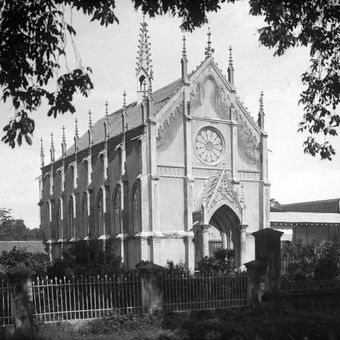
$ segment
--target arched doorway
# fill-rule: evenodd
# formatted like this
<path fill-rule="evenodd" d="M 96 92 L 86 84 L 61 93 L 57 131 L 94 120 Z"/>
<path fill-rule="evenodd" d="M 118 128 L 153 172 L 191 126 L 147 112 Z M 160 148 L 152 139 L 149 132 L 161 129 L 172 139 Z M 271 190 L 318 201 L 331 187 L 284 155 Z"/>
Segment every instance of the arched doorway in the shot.
<path fill-rule="evenodd" d="M 209 224 L 220 232 L 221 236 L 221 246 L 225 249 L 233 249 L 235 252 L 235 262 L 237 266 L 240 264 L 240 221 L 238 217 L 232 209 L 226 205 L 222 205 L 221 207 L 216 210 L 210 219 Z M 209 238 L 208 242 L 213 243 L 214 241 Z M 210 245 L 210 251 L 212 248 Z M 213 254 L 209 254 L 210 257 Z"/>
<path fill-rule="evenodd" d="M 241 237 L 240 220 L 236 213 L 231 208 L 225 204 L 222 204 L 211 216 L 208 224 L 198 224 L 194 226 L 195 240 L 195 255 L 196 263 L 206 256 L 212 256 L 215 249 L 219 247 L 226 249 L 233 249 L 235 252 L 235 265 L 240 267 L 241 261 L 240 251 L 241 249 Z"/>

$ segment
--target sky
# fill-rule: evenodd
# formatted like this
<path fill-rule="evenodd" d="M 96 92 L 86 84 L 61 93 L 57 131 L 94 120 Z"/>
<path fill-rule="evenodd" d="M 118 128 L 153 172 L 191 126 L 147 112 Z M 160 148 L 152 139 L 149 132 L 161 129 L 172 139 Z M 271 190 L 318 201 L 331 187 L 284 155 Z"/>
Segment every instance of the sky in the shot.
<path fill-rule="evenodd" d="M 303 114 L 303 108 L 298 105 L 299 95 L 303 89 L 301 82 L 301 75 L 308 67 L 309 56 L 306 48 L 291 49 L 283 57 L 273 57 L 273 51 L 259 44 L 257 31 L 264 23 L 263 18 L 250 16 L 247 1 L 241 1 L 234 4 L 223 4 L 219 12 L 208 15 L 209 23 L 191 33 L 186 33 L 188 64 L 190 73 L 204 58 L 208 27 L 211 27 L 211 37 L 215 60 L 226 75 L 228 64 L 228 46 L 232 45 L 235 74 L 235 84 L 237 93 L 255 119 L 258 113 L 260 92 L 264 91 L 265 129 L 268 133 L 269 163 L 269 177 L 271 184 L 271 197 L 276 199 L 281 203 L 287 203 L 340 197 L 340 137 L 334 139 L 333 143 L 338 152 L 331 162 L 312 157 L 304 154 L 302 144 L 305 136 L 297 132 L 298 126 Z M 40 174 L 40 137 L 44 140 L 46 165 L 50 159 L 49 153 L 50 133 L 53 131 L 57 157 L 61 154 L 61 144 L 62 124 L 66 129 L 66 138 L 68 146 L 72 146 L 74 131 L 74 119 L 78 118 L 80 134 L 87 132 L 88 110 L 92 110 L 92 120 L 95 121 L 104 115 L 105 109 L 104 102 L 108 101 L 110 113 L 122 107 L 122 92 L 127 91 L 127 102 L 133 102 L 136 97 L 135 67 L 139 25 L 142 19 L 142 13 L 134 11 L 131 1 L 121 0 L 117 3 L 116 14 L 121 22 L 105 28 L 74 11 L 66 10 L 66 20 L 71 21 L 77 32 L 74 40 L 80 55 L 82 66 L 91 66 L 94 89 L 87 99 L 78 95 L 75 99 L 76 113 L 72 115 L 68 113 L 57 118 L 47 117 L 47 107 L 44 103 L 38 111 L 32 114 L 36 124 L 32 146 L 24 145 L 13 150 L 0 141 L 0 208 L 10 208 L 14 217 L 23 219 L 29 228 L 39 227 L 39 191 L 37 178 Z M 180 29 L 180 19 L 167 16 L 148 18 L 154 74 L 153 90 L 162 87 L 180 77 L 180 63 L 183 33 Z M 13 108 L 7 104 L 0 103 L 0 127 L 4 126 L 14 114 Z M 68 40 L 69 53 L 67 61 L 68 68 L 77 67 L 71 41 Z"/>

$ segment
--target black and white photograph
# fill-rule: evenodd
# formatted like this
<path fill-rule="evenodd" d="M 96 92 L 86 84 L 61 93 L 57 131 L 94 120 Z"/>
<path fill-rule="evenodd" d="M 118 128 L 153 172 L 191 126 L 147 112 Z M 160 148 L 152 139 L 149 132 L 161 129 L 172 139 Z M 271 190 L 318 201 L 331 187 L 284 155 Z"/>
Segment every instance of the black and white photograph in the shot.
<path fill-rule="evenodd" d="M 0 0 L 0 340 L 35 340 L 80 339 L 87 340 L 340 340 L 340 96 L 340 0 Z"/>

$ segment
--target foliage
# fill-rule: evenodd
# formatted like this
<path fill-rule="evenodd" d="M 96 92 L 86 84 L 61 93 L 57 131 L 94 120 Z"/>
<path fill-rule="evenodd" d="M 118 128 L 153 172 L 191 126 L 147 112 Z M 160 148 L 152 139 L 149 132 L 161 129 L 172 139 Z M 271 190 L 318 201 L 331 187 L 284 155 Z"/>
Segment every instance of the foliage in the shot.
<path fill-rule="evenodd" d="M 283 268 L 283 279 L 290 280 L 321 279 L 334 279 L 340 275 L 339 258 L 340 260 L 340 245 L 330 242 L 324 242 L 319 245 L 313 244 L 306 245 L 300 240 L 298 240 L 293 242 L 284 244 L 281 253 L 281 257 Z"/>
<path fill-rule="evenodd" d="M 42 240 L 42 235 L 41 230 L 37 228 L 31 229 L 27 228 L 23 220 L 19 219 L 14 220 L 10 219 L 5 221 L 0 224 L 0 241 L 19 241 L 38 240 Z"/>
<path fill-rule="evenodd" d="M 89 276 L 100 275 L 110 275 L 118 273 L 121 271 L 121 258 L 116 255 L 116 250 L 112 240 L 106 240 L 104 245 L 102 240 L 94 241 L 80 241 L 67 245 L 62 253 L 63 257 L 55 261 L 52 265 L 47 268 L 47 275 L 51 277 L 67 277 L 83 275 Z"/>
<path fill-rule="evenodd" d="M 32 271 L 38 276 L 45 275 L 48 262 L 48 258 L 47 254 L 43 253 L 36 253 L 28 252 L 22 249 L 18 249 L 14 247 L 11 251 L 3 251 L 0 256 L 0 266 L 2 266 L 5 271 L 15 268 L 22 267 L 26 267 Z"/>
<path fill-rule="evenodd" d="M 223 274 L 229 274 L 235 272 L 236 269 L 234 261 L 235 254 L 233 250 L 224 249 L 220 248 L 215 251 L 213 257 L 204 257 L 197 265 L 197 270 L 201 273 L 207 273 L 211 272 Z"/>
<path fill-rule="evenodd" d="M 310 134 L 304 143 L 304 151 L 314 156 L 319 153 L 321 158 L 330 160 L 335 150 L 326 138 L 330 136 L 336 136 L 340 122 L 340 115 L 335 111 L 339 104 L 340 98 L 340 76 L 338 71 L 340 64 L 339 58 L 340 48 L 340 7 L 338 1 L 323 0 L 278 2 L 274 0 L 250 0 L 251 15 L 263 15 L 268 26 L 262 27 L 259 31 L 259 39 L 262 44 L 270 48 L 274 48 L 277 56 L 285 53 L 287 49 L 298 46 L 308 46 L 310 53 L 310 68 L 302 76 L 302 83 L 307 87 L 301 94 L 300 103 L 304 105 L 304 115 L 298 131 L 306 131 Z M 315 138 L 319 132 L 324 136 L 324 140 L 320 141 Z"/>
<path fill-rule="evenodd" d="M 10 99 L 17 115 L 4 127 L 5 135 L 2 139 L 12 147 L 17 143 L 21 145 L 23 137 L 30 144 L 35 122 L 28 116 L 39 107 L 44 98 L 50 106 L 48 114 L 55 117 L 60 113 L 76 111 L 71 101 L 77 90 L 86 97 L 94 86 L 90 78 L 91 68 L 82 66 L 76 48 L 74 51 L 78 64 L 76 68 L 58 76 L 58 72 L 61 68 L 60 58 L 65 57 L 67 35 L 74 45 L 73 37 L 77 34 L 75 28 L 65 20 L 65 5 L 83 13 L 103 25 L 118 23 L 118 19 L 115 14 L 115 0 L 86 1 L 82 0 L 40 0 L 34 1 L 2 0 L 0 24 L 0 86 L 2 86 L 2 101 Z M 283 55 L 289 48 L 302 45 L 310 48 L 310 68 L 302 76 L 302 83 L 307 86 L 301 95 L 300 103 L 304 106 L 304 116 L 298 131 L 307 131 L 309 135 L 304 143 L 304 151 L 314 156 L 318 154 L 324 159 L 331 159 L 336 152 L 328 140 L 329 136 L 336 136 L 340 122 L 340 117 L 336 110 L 340 100 L 340 76 L 338 72 L 340 47 L 340 7 L 337 1 L 323 0 L 278 2 L 274 0 L 249 0 L 250 14 L 255 16 L 262 15 L 267 25 L 259 29 L 259 40 L 265 46 L 275 49 L 274 55 Z M 152 17 L 168 14 L 182 18 L 181 29 L 191 31 L 207 22 L 207 13 L 218 11 L 222 3 L 235 1 L 233 0 L 160 0 L 156 1 L 140 0 L 132 0 L 135 8 Z M 57 91 L 51 91 L 47 85 L 56 77 Z M 324 141 L 316 138 L 319 133 L 324 136 Z"/>
<path fill-rule="evenodd" d="M 41 230 L 37 228 L 31 229 L 27 228 L 23 220 L 19 219 L 14 219 L 12 216 L 11 209 L 1 208 L 0 211 L 0 241 L 15 241 L 38 240 L 42 240 L 42 235 Z"/>

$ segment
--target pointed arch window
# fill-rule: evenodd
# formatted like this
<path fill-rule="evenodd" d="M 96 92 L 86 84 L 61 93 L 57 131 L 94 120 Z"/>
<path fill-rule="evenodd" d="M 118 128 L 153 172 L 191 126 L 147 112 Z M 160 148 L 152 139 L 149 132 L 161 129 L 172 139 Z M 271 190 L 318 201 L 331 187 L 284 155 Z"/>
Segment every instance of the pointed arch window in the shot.
<path fill-rule="evenodd" d="M 113 194 L 113 233 L 115 234 L 119 234 L 121 231 L 121 189 L 119 185 L 118 185 L 115 190 Z"/>
<path fill-rule="evenodd" d="M 88 196 L 86 192 L 83 195 L 81 208 L 82 206 L 81 214 L 82 218 L 81 219 L 81 237 L 84 238 L 88 236 L 89 234 L 89 230 L 88 211 Z"/>
<path fill-rule="evenodd" d="M 56 213 L 56 240 L 59 240 L 63 238 L 62 221 L 62 206 L 61 201 L 59 198 L 57 202 Z"/>
<path fill-rule="evenodd" d="M 73 196 L 70 196 L 68 204 L 68 225 L 67 236 L 66 234 L 68 240 L 69 239 L 75 238 L 75 230 L 74 211 L 74 200 Z"/>
<path fill-rule="evenodd" d="M 140 183 L 136 183 L 133 188 L 131 197 L 132 199 L 131 203 L 132 207 L 132 232 L 136 232 L 140 231 L 141 227 L 141 196 Z"/>
<path fill-rule="evenodd" d="M 97 196 L 97 203 L 96 207 L 97 209 L 97 235 L 95 236 L 98 236 L 103 235 L 104 227 L 104 218 L 103 199 L 103 194 L 102 189 L 100 189 Z"/>

